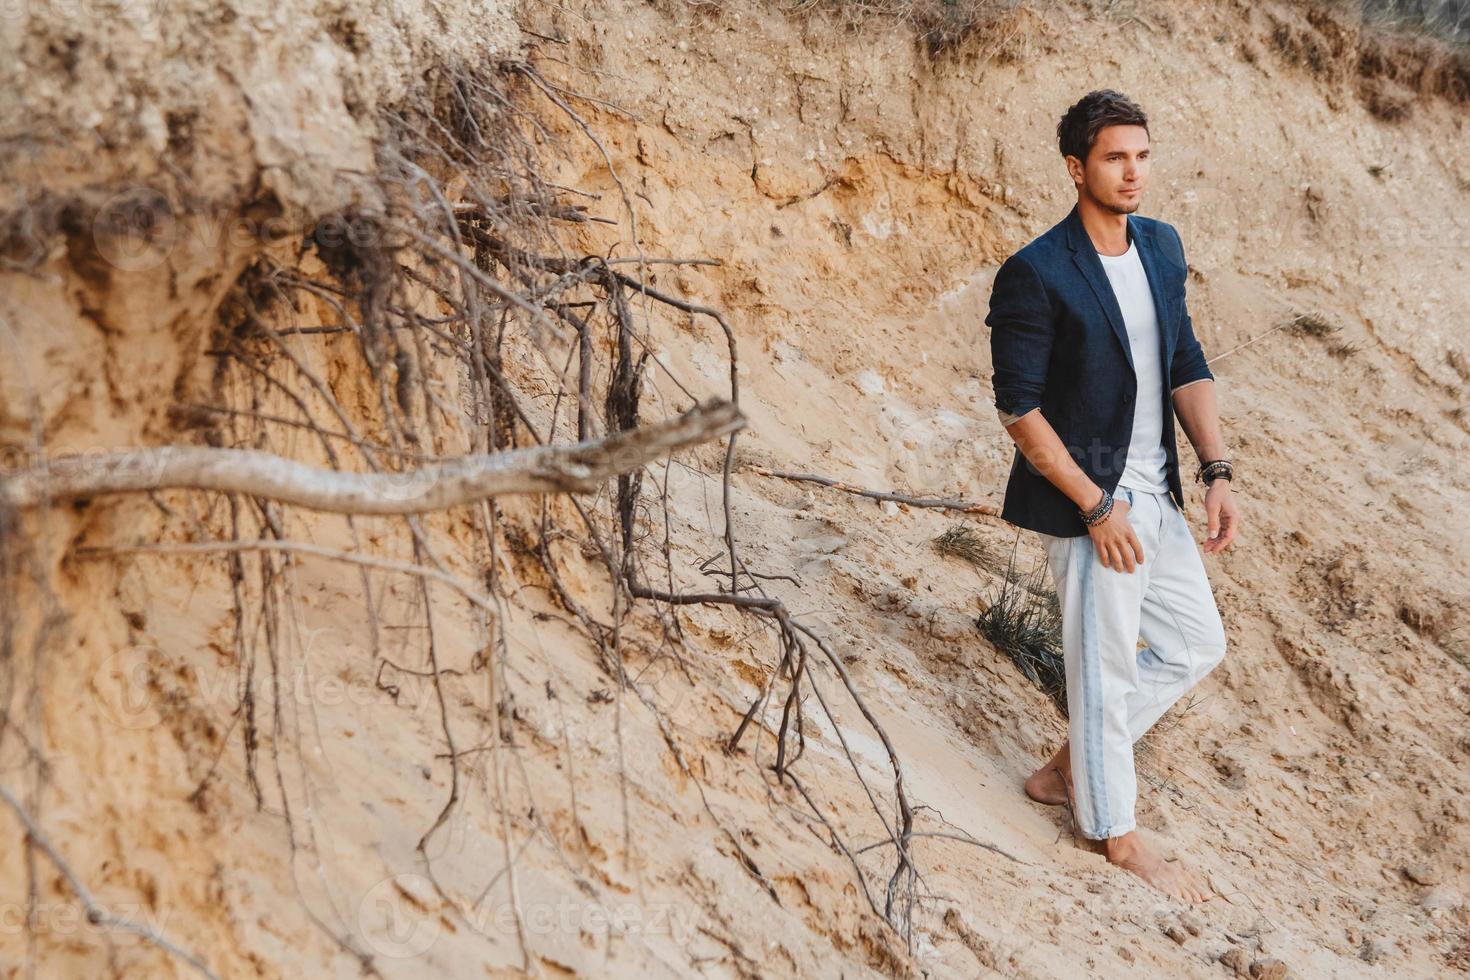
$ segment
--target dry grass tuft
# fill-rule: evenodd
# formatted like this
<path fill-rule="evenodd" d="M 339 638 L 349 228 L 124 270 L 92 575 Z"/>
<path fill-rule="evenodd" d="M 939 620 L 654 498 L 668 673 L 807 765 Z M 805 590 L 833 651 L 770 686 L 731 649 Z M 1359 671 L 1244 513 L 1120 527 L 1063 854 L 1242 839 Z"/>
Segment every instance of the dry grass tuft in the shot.
<path fill-rule="evenodd" d="M 1388 123 L 1408 119 L 1419 100 L 1440 97 L 1458 105 L 1470 101 L 1470 45 L 1461 39 L 1452 25 L 1365 12 L 1360 4 L 1333 3 L 1311 0 L 1293 11 L 1267 13 L 1272 25 L 1266 39 L 1281 61 L 1305 71 L 1328 85 L 1328 100 L 1333 108 L 1342 108 L 1340 93 L 1355 96 L 1372 115 Z"/>
<path fill-rule="evenodd" d="M 1049 698 L 1062 716 L 1067 717 L 1065 671 L 1062 649 L 1061 614 L 1055 591 L 1047 587 L 1049 568 L 1044 563 L 1034 567 L 1025 577 L 1017 578 L 1009 566 L 1005 571 L 997 593 L 985 603 L 985 609 L 976 621 L 977 629 Z"/>
<path fill-rule="evenodd" d="M 1331 336 L 1339 332 L 1340 328 L 1321 314 L 1313 312 L 1295 314 L 1288 322 L 1289 329 L 1300 335 L 1322 338 Z"/>
<path fill-rule="evenodd" d="M 1001 64 L 1018 62 L 1025 58 L 1025 35 L 1031 23 L 1032 10 L 1014 0 L 808 0 L 796 9 L 821 9 L 833 12 L 841 19 L 854 26 L 885 20 L 904 25 L 913 32 L 931 57 L 958 49 L 968 41 L 980 40 L 983 56 Z"/>

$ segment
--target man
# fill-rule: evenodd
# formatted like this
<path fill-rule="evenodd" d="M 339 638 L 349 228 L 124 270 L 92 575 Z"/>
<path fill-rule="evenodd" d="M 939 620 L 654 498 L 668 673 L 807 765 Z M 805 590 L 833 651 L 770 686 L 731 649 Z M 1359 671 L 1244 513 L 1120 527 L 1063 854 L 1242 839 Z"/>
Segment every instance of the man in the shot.
<path fill-rule="evenodd" d="M 1017 446 L 1002 508 L 1003 519 L 1034 532 L 1046 550 L 1062 614 L 1070 737 L 1024 785 L 1031 799 L 1050 804 L 1071 803 L 1078 831 L 1103 843 L 1107 859 L 1169 895 L 1188 902 L 1206 901 L 1208 891 L 1194 874 L 1164 857 L 1136 830 L 1133 742 L 1223 658 L 1227 640 L 1200 555 L 1186 522 L 1174 431 L 1176 412 L 1202 464 L 1195 478 L 1206 481 L 1207 554 L 1229 548 L 1240 526 L 1219 424 L 1214 380 L 1192 328 L 1185 301 L 1187 267 L 1179 234 L 1167 223 L 1137 215 L 1150 170 L 1149 130 L 1144 111 L 1119 92 L 1099 89 L 1074 104 L 1057 125 L 1060 149 L 1077 191 L 1077 203 L 1064 219 L 1006 260 L 996 274 L 986 323 L 990 327 L 997 411 Z"/>

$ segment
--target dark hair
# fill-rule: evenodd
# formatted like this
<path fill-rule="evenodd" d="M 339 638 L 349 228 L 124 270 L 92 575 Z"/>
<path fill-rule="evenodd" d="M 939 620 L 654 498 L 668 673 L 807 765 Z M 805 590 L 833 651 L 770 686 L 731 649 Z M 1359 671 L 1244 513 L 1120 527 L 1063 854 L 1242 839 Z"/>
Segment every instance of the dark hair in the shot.
<path fill-rule="evenodd" d="M 1099 131 L 1104 127 L 1112 125 L 1141 125 L 1147 130 L 1147 117 L 1141 107 L 1121 93 L 1111 89 L 1092 90 L 1070 107 L 1059 122 L 1057 129 L 1059 148 L 1063 157 L 1074 156 L 1085 163 Z"/>

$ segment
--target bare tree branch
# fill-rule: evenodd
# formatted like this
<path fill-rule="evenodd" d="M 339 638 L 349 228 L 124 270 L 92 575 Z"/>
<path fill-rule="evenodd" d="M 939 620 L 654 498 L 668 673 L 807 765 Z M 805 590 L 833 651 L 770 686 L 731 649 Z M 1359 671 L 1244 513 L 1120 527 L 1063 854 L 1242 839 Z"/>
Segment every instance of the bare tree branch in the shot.
<path fill-rule="evenodd" d="M 249 494 L 315 510 L 351 514 L 415 514 L 444 509 L 503 494 L 549 492 L 593 492 L 607 478 L 632 471 L 666 453 L 717 438 L 743 427 L 746 419 L 732 403 L 712 398 L 671 420 L 620 432 L 599 440 L 471 456 L 398 473 L 350 473 L 314 467 L 270 453 L 253 450 L 177 446 L 54 459 L 0 478 L 0 505 L 21 509 L 104 494 L 188 488 Z"/>

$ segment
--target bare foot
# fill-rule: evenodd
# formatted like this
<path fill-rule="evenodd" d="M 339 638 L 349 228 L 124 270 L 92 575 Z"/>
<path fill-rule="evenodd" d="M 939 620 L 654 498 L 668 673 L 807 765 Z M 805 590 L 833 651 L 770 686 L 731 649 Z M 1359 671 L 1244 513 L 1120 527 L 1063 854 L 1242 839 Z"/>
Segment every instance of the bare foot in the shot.
<path fill-rule="evenodd" d="M 1062 805 L 1068 802 L 1069 794 L 1075 796 L 1070 769 L 1070 752 L 1068 742 L 1064 741 L 1053 757 L 1026 780 L 1024 784 L 1024 789 L 1027 796 L 1034 801 L 1048 805 Z"/>
<path fill-rule="evenodd" d="M 1207 901 L 1211 892 L 1197 877 L 1180 864 L 1166 860 L 1152 845 L 1146 843 L 1135 830 L 1119 837 L 1107 839 L 1105 849 L 1108 861 L 1138 876 L 1154 888 L 1181 901 L 1196 903 Z"/>
<path fill-rule="evenodd" d="M 1060 767 L 1046 766 L 1038 770 L 1024 782 L 1024 790 L 1029 798 L 1039 803 L 1050 805 L 1062 805 L 1068 802 L 1068 794 L 1072 787 L 1070 779 L 1066 777 Z"/>

